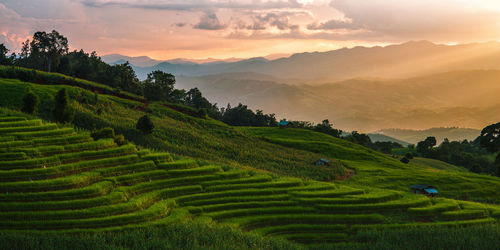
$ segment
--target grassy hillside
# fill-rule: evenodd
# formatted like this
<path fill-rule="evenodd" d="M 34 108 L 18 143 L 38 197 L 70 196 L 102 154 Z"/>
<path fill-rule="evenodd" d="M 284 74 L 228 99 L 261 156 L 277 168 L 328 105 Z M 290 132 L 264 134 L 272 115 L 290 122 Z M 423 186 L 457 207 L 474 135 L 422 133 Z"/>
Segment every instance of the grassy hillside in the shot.
<path fill-rule="evenodd" d="M 453 198 L 468 197 L 473 200 L 500 203 L 500 178 L 460 171 L 460 167 L 455 167 L 438 161 L 418 159 L 407 164 L 400 163 L 399 158 L 392 157 L 346 141 L 323 134 L 307 130 L 299 129 L 257 128 L 244 128 L 243 131 L 263 138 L 270 142 L 285 146 L 309 151 L 325 155 L 339 160 L 347 167 L 355 170 L 356 174 L 345 183 L 357 184 L 397 190 L 406 191 L 410 185 L 419 183 L 435 185 L 443 196 Z"/>
<path fill-rule="evenodd" d="M 77 87 L 67 87 L 76 109 L 75 124 L 81 128 L 111 127 L 144 147 L 128 144 L 119 146 L 111 139 L 92 140 L 88 131 L 51 123 L 37 117 L 28 116 L 0 107 L 0 243 L 7 242 L 12 247 L 37 245 L 63 248 L 71 241 L 98 249 L 103 248 L 103 240 L 112 246 L 127 248 L 164 248 L 182 246 L 191 238 L 193 248 L 229 249 L 237 243 L 247 248 L 299 249 L 304 247 L 353 249 L 364 248 L 363 240 L 377 234 L 373 230 L 404 232 L 422 227 L 430 227 L 445 234 L 449 227 L 478 225 L 478 231 L 460 231 L 465 238 L 475 236 L 491 224 L 498 225 L 500 206 L 448 199 L 459 197 L 499 203 L 500 182 L 499 178 L 462 172 L 449 166 L 444 167 L 422 161 L 417 164 L 401 164 L 399 160 L 352 143 L 308 130 L 295 129 L 231 127 L 208 118 L 193 117 L 158 103 L 147 104 L 100 94 L 96 103 L 92 93 Z M 34 84 L 8 79 L 0 79 L 0 106 L 18 109 L 27 86 L 41 98 L 38 115 L 44 118 L 50 117 L 53 95 L 63 86 Z M 407 186 L 414 183 L 434 184 L 442 194 L 441 198 L 433 199 L 410 193 Z M 156 127 L 152 135 L 144 136 L 135 129 L 135 122 L 145 112 L 149 113 Z M 315 180 L 331 180 L 345 173 L 344 166 L 355 170 L 355 175 L 345 181 L 321 182 Z M 313 166 L 312 161 L 325 156 L 333 161 L 331 166 L 323 167 Z M 53 233 L 65 233 L 63 237 L 54 237 Z M 130 239 L 123 243 L 117 243 L 126 238 Z"/>
<path fill-rule="evenodd" d="M 147 107 L 142 103 L 106 95 L 99 95 L 97 103 L 93 103 L 94 94 L 81 88 L 65 86 L 68 90 L 70 96 L 76 109 L 74 124 L 78 127 L 88 129 L 111 127 L 118 133 L 124 134 L 126 138 L 141 146 L 162 150 L 185 156 L 194 157 L 235 166 L 241 166 L 264 170 L 283 175 L 307 178 L 319 180 L 330 180 L 346 172 L 341 163 L 335 162 L 329 167 L 321 167 L 311 168 L 313 162 L 325 156 L 306 151 L 293 149 L 262 141 L 255 137 L 247 135 L 225 124 L 209 118 L 205 119 L 190 116 L 167 107 L 159 103 L 152 104 Z M 23 95 L 29 86 L 41 99 L 38 114 L 45 119 L 50 119 L 53 105 L 53 97 L 57 91 L 63 87 L 59 85 L 41 85 L 23 82 L 17 80 L 0 78 L 0 106 L 16 109 L 20 109 Z M 136 121 L 145 114 L 144 110 L 149 113 L 156 128 L 151 136 L 145 137 L 135 129 Z"/>
<path fill-rule="evenodd" d="M 167 153 L 142 150 L 131 144 L 119 146 L 109 139 L 92 140 L 87 133 L 24 116 L 2 109 L 5 114 L 0 116 L 0 231 L 70 233 L 120 231 L 141 228 L 153 228 L 195 219 L 230 224 L 244 231 L 251 231 L 257 235 L 272 236 L 303 244 L 332 243 L 349 241 L 365 229 L 429 226 L 441 227 L 495 223 L 500 207 L 441 198 L 435 199 L 400 191 L 302 180 L 298 178 L 287 178 L 209 164 L 199 161 L 172 157 Z M 287 243 L 270 241 L 270 245 L 285 249 Z M 424 218 L 426 223 L 419 222 Z"/>

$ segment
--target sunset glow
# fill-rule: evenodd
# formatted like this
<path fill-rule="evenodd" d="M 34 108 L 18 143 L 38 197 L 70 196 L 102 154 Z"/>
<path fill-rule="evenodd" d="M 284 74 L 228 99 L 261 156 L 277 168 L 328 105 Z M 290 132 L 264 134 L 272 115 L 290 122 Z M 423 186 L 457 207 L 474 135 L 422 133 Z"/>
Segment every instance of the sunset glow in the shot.
<path fill-rule="evenodd" d="M 452 44 L 496 40 L 500 39 L 500 2 L 492 0 L 467 1 L 463 0 L 446 0 L 442 1 L 422 0 L 401 1 L 397 0 L 298 0 L 292 1 L 243 0 L 239 1 L 193 0 L 188 1 L 172 0 L 51 0 L 44 1 L 13 0 L 0 0 L 0 42 L 18 51 L 22 42 L 31 36 L 35 31 L 56 29 L 67 36 L 73 49 L 96 50 L 100 55 L 116 53 L 132 56 L 144 55 L 157 59 L 188 58 L 198 59 L 207 58 L 241 58 L 312 51 L 326 51 L 343 47 L 383 45 L 405 42 L 411 40 L 427 40 L 437 43 Z"/>

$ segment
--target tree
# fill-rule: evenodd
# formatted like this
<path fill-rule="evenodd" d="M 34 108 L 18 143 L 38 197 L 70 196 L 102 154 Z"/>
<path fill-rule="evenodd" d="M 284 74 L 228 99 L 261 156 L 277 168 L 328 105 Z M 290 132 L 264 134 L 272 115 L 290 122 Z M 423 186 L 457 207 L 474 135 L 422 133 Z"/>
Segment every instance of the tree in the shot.
<path fill-rule="evenodd" d="M 417 145 L 417 152 L 421 154 L 423 156 L 428 156 L 430 153 L 432 149 L 436 144 L 437 142 L 435 138 L 435 137 L 430 136 L 432 137 L 427 137 L 424 141 L 420 141 Z"/>
<path fill-rule="evenodd" d="M 0 65 L 11 65 L 12 63 L 13 56 L 9 57 L 7 55 L 9 51 L 3 43 L 1 44 L 0 45 Z"/>
<path fill-rule="evenodd" d="M 34 94 L 31 90 L 32 89 L 28 89 L 27 93 L 24 95 L 23 100 L 23 105 L 21 109 L 21 111 L 25 113 L 32 114 L 36 111 L 39 101 L 38 96 Z"/>
<path fill-rule="evenodd" d="M 410 162 L 408 158 L 404 157 L 401 159 L 400 160 L 401 162 L 407 164 Z"/>
<path fill-rule="evenodd" d="M 47 71 L 50 72 L 53 66 L 58 66 L 63 55 L 68 53 L 68 42 L 67 38 L 60 34 L 56 31 L 52 29 L 52 33 L 48 33 L 44 31 L 39 31 L 34 34 L 32 40 L 29 44 L 29 56 L 34 57 L 35 61 L 38 58 L 43 58 L 46 65 Z"/>
<path fill-rule="evenodd" d="M 147 135 L 152 133 L 154 128 L 154 125 L 148 115 L 143 115 L 138 121 L 136 125 L 136 129 L 140 130 L 144 135 Z"/>
<path fill-rule="evenodd" d="M 222 118 L 222 121 L 226 123 L 227 124 L 234 126 L 252 126 L 255 120 L 255 116 L 254 112 L 245 105 L 244 105 L 240 103 L 239 105 L 233 108 L 232 109 L 230 105 L 226 108 Z"/>
<path fill-rule="evenodd" d="M 314 128 L 315 131 L 331 135 L 335 137 L 340 138 L 342 131 L 338 129 L 334 129 L 332 124 L 330 123 L 328 119 L 326 119 L 322 121 L 322 123 L 316 125 Z"/>
<path fill-rule="evenodd" d="M 212 109 L 212 104 L 204 97 L 203 97 L 201 92 L 198 88 L 194 88 L 189 90 L 186 94 L 185 100 L 189 105 L 193 106 L 198 109 L 202 108 L 211 109 Z"/>
<path fill-rule="evenodd" d="M 367 134 L 358 133 L 357 131 L 352 131 L 350 135 L 348 135 L 345 137 L 343 138 L 345 139 L 352 142 L 363 146 L 368 147 L 372 144 L 372 142 L 370 138 Z"/>
<path fill-rule="evenodd" d="M 499 151 L 500 149 L 500 122 L 498 123 L 489 125 L 482 130 L 479 138 L 480 144 L 482 147 L 486 148 L 489 152 L 494 153 Z"/>
<path fill-rule="evenodd" d="M 488 150 L 489 152 L 494 153 L 498 152 L 500 149 L 500 122 L 498 123 L 489 125 L 482 130 L 479 139 L 480 145 Z M 500 153 L 498 153 L 496 158 L 495 160 L 493 172 L 496 172 L 496 176 L 500 176 Z"/>
<path fill-rule="evenodd" d="M 69 105 L 69 98 L 67 92 L 65 88 L 59 90 L 56 95 L 55 98 L 55 102 L 53 112 L 53 118 L 55 121 L 63 123 L 67 123 L 72 121 L 74 116 L 74 112 L 73 108 Z"/>
<path fill-rule="evenodd" d="M 144 88 L 144 95 L 148 100 L 157 101 L 165 101 L 169 100 L 174 88 L 175 82 L 175 76 L 171 74 L 158 70 L 155 70 L 147 75 L 147 79 L 143 82 Z"/>
<path fill-rule="evenodd" d="M 409 152 L 408 151 L 405 155 L 405 158 L 409 159 L 413 159 L 413 154 Z"/>
<path fill-rule="evenodd" d="M 113 65 L 108 69 L 106 73 L 110 78 L 109 82 L 111 83 L 111 86 L 140 95 L 143 95 L 142 85 L 140 84 L 135 72 L 128 61 L 126 63 Z"/>

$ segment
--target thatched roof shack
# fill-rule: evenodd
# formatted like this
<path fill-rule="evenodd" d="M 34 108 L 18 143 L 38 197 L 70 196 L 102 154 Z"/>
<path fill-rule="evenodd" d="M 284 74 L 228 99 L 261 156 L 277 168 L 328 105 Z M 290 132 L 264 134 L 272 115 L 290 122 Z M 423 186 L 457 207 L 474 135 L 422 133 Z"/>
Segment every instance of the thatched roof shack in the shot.
<path fill-rule="evenodd" d="M 412 192 L 418 194 L 422 194 L 433 197 L 438 194 L 438 192 L 436 188 L 430 185 L 420 184 L 413 184 L 415 185 L 411 185 L 410 188 Z"/>

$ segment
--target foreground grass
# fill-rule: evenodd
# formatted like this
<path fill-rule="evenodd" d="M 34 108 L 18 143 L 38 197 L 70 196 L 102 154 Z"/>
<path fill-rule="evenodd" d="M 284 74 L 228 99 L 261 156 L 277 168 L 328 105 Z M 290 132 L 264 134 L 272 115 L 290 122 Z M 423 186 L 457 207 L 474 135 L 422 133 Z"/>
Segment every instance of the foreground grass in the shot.
<path fill-rule="evenodd" d="M 212 249 L 216 250 L 229 249 L 299 249 L 302 247 L 278 238 L 263 237 L 256 234 L 246 233 L 236 229 L 226 226 L 190 221 L 188 222 L 134 230 L 121 232 L 113 232 L 89 234 L 55 234 L 41 233 L 37 234 L 33 233 L 0 233 L 0 245 L 2 249 L 91 249 L 95 250 L 106 249 Z"/>
<path fill-rule="evenodd" d="M 0 233 L 0 244 L 3 249 L 92 249 L 96 250 L 105 249 L 253 249 L 343 249 L 350 250 L 394 249 L 417 250 L 448 249 L 461 250 L 472 249 L 497 250 L 500 245 L 500 224 L 463 227 L 422 227 L 361 231 L 348 242 L 333 244 L 318 244 L 307 246 L 294 244 L 278 238 L 266 237 L 241 231 L 227 226 L 212 224 L 196 221 L 190 221 L 177 224 L 120 232 L 113 232 L 89 234 Z"/>
<path fill-rule="evenodd" d="M 311 247 L 311 249 L 355 249 L 359 250 L 390 249 L 420 250 L 443 249 L 466 250 L 470 249 L 497 250 L 500 245 L 500 224 L 487 225 L 449 228 L 443 227 L 408 228 L 400 229 L 366 231 L 360 232 L 354 237 L 352 242 L 333 245 L 316 245 Z"/>

